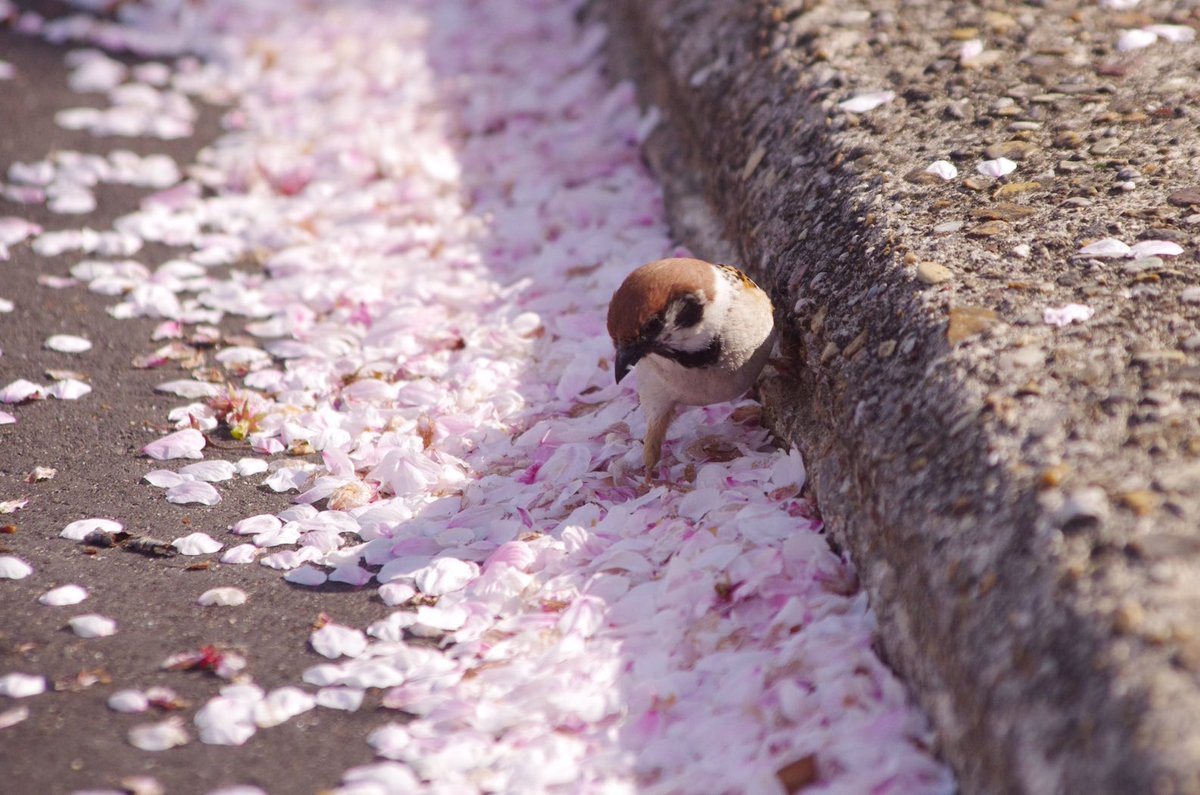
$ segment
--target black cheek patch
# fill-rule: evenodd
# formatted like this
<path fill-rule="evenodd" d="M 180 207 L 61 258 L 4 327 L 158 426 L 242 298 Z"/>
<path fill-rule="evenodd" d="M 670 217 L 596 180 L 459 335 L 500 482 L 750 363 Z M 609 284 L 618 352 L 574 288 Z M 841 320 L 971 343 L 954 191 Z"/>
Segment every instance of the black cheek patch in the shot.
<path fill-rule="evenodd" d="M 696 326 L 701 321 L 703 314 L 703 305 L 695 298 L 690 296 L 682 299 L 675 320 L 677 328 L 690 328 Z"/>
<path fill-rule="evenodd" d="M 708 367 L 716 364 L 720 358 L 722 351 L 722 346 L 720 338 L 714 338 L 707 348 L 697 351 L 681 351 L 672 349 L 656 350 L 655 352 L 678 363 L 686 368 L 699 368 Z"/>

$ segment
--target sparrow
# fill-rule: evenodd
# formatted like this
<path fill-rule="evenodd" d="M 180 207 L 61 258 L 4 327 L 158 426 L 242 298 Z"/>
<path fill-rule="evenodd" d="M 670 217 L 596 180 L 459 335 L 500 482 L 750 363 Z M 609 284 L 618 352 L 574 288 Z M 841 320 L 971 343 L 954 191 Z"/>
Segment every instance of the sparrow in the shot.
<path fill-rule="evenodd" d="M 652 262 L 635 269 L 614 293 L 607 315 L 607 327 L 615 347 L 615 378 L 619 384 L 634 366 L 638 368 L 637 393 L 647 421 L 643 458 L 648 478 L 661 457 L 662 445 L 678 405 L 706 405 L 738 398 L 752 386 L 769 357 L 773 341 L 773 307 L 768 295 L 738 268 L 687 258 L 672 258 Z"/>

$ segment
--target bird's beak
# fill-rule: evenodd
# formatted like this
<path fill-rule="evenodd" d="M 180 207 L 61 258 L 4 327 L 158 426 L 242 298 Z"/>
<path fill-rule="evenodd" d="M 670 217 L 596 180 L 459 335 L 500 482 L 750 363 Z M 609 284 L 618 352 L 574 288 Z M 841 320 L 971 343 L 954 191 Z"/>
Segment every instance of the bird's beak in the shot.
<path fill-rule="evenodd" d="M 616 349 L 615 372 L 616 383 L 620 383 L 630 370 L 647 352 L 648 346 L 638 340 L 624 344 L 618 344 Z"/>

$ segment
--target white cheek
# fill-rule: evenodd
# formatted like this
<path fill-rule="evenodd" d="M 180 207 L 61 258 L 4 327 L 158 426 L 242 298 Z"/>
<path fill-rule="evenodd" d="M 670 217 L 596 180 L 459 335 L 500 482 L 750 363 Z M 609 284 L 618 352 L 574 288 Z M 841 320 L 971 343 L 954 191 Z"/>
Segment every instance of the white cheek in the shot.
<path fill-rule="evenodd" d="M 682 329 L 673 329 L 663 335 L 662 339 L 667 346 L 676 350 L 693 352 L 707 349 L 714 339 L 721 336 L 732 299 L 732 287 L 722 278 L 717 278 L 714 299 L 705 306 L 700 322 L 694 326 Z"/>

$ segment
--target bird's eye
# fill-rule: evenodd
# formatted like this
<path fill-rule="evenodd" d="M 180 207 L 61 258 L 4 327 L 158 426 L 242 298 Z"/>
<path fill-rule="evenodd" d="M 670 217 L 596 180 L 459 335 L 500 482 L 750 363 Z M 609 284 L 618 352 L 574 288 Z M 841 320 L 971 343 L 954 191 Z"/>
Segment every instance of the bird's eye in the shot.
<path fill-rule="evenodd" d="M 689 328 L 697 325 L 701 321 L 703 313 L 703 308 L 700 302 L 695 297 L 688 296 L 681 300 L 679 306 L 675 319 L 676 326 L 680 328 Z"/>
<path fill-rule="evenodd" d="M 657 340 L 664 327 L 664 320 L 661 315 L 657 315 L 644 324 L 639 334 L 639 338 L 648 341 L 652 341 Z"/>

